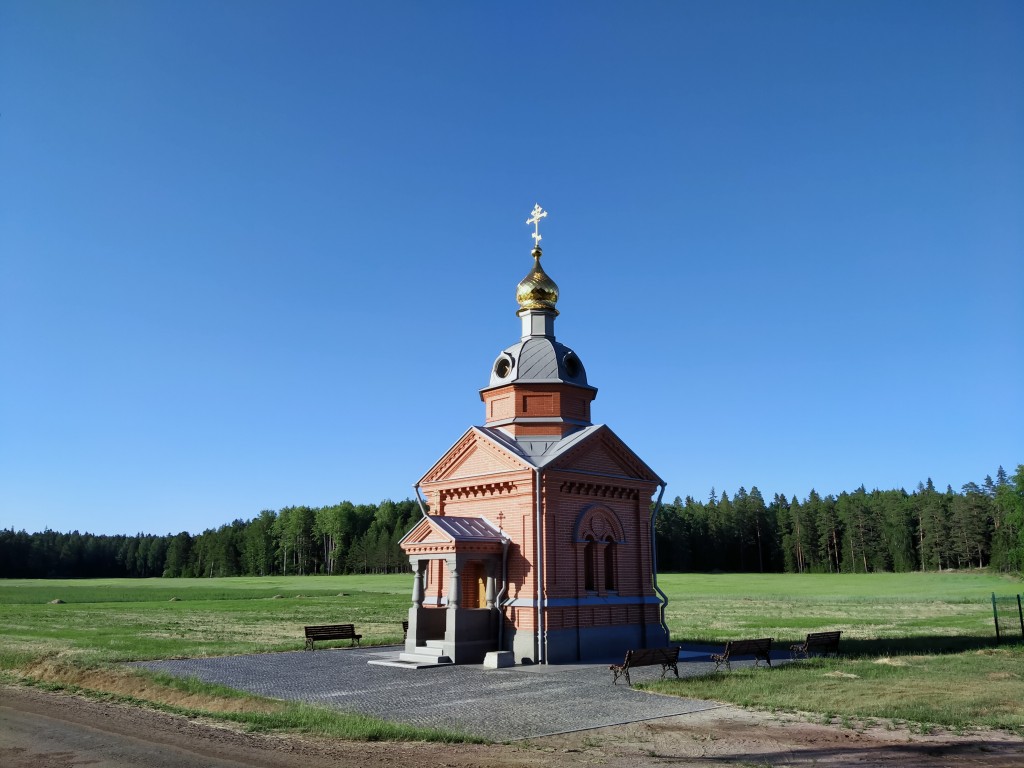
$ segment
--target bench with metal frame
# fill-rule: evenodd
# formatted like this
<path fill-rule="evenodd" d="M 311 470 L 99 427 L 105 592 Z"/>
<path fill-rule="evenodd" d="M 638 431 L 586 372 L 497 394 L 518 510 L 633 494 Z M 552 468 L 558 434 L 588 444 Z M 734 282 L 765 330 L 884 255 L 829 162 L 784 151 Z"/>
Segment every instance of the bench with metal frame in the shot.
<path fill-rule="evenodd" d="M 353 624 L 340 624 L 336 625 L 304 626 L 306 650 L 314 650 L 314 642 L 332 640 L 351 640 L 350 646 L 358 645 L 362 635 L 356 633 Z"/>
<path fill-rule="evenodd" d="M 614 676 L 612 684 L 616 684 L 620 676 L 624 676 L 627 684 L 631 686 L 629 671 L 634 667 L 662 665 L 661 679 L 663 679 L 669 668 L 673 670 L 677 678 L 679 677 L 677 664 L 680 650 L 679 646 L 671 647 L 640 649 L 628 650 L 622 664 L 614 664 L 609 667 Z"/>
<path fill-rule="evenodd" d="M 716 673 L 721 665 L 725 665 L 727 670 L 731 671 L 730 661 L 734 658 L 744 656 L 753 656 L 755 660 L 754 667 L 758 666 L 762 659 L 771 667 L 771 652 L 772 638 L 762 638 L 760 639 L 736 640 L 727 642 L 722 653 L 718 654 L 711 654 L 710 658 L 715 664 Z"/>
<path fill-rule="evenodd" d="M 828 631 L 822 632 L 808 633 L 803 643 L 791 645 L 790 650 L 793 658 L 809 658 L 811 653 L 817 653 L 823 655 L 837 656 L 841 631 Z"/>

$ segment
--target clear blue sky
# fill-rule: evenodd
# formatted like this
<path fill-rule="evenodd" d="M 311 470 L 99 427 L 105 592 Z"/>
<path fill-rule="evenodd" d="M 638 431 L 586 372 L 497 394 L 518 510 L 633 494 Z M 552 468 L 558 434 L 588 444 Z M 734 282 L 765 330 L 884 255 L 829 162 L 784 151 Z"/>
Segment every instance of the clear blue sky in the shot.
<path fill-rule="evenodd" d="M 757 486 L 765 496 L 914 486 L 927 478 L 956 488 L 1024 460 L 1024 2 L 257 2 L 1 1 L 0 16 L 0 528 L 116 533 L 197 531 L 287 505 L 397 500 L 470 425 L 484 422 L 479 395 L 496 354 L 520 335 L 513 289 L 530 268 L 528 213 L 536 201 L 551 213 L 542 226 L 545 266 L 562 290 L 556 336 L 578 352 L 599 392 L 592 411 L 668 481 L 667 498 Z"/>

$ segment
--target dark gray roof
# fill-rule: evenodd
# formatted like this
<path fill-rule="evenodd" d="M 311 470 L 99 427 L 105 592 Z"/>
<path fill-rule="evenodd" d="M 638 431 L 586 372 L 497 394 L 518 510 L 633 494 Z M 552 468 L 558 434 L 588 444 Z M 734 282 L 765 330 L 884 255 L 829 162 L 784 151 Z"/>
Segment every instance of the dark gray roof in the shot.
<path fill-rule="evenodd" d="M 477 432 L 499 447 L 520 459 L 525 465 L 534 468 L 544 468 L 572 449 L 604 429 L 621 442 L 617 435 L 605 425 L 590 425 L 573 432 L 565 437 L 553 436 L 532 436 L 519 439 L 514 438 L 499 428 L 475 426 L 471 427 L 456 443 L 472 432 Z M 634 454 L 636 461 L 642 466 L 659 482 L 663 482 L 653 470 Z M 417 482 L 422 483 L 430 471 Z M 432 521 L 443 518 L 431 517 Z"/>
<path fill-rule="evenodd" d="M 548 437 L 532 437 L 515 439 L 500 429 L 491 427 L 472 427 L 488 438 L 534 467 L 541 468 L 549 465 L 566 453 L 601 431 L 606 431 L 621 443 L 620 439 L 607 425 L 590 425 L 563 437 L 554 436 Z M 659 483 L 664 482 L 651 468 L 630 450 L 635 460 L 651 474 Z"/>
<path fill-rule="evenodd" d="M 514 344 L 502 351 L 492 366 L 488 388 L 523 382 L 548 383 L 567 383 L 589 388 L 585 368 L 576 353 L 568 347 L 547 336 L 531 336 Z M 501 366 L 503 360 L 508 362 Z"/>
<path fill-rule="evenodd" d="M 604 427 L 604 425 L 591 425 L 563 437 L 556 436 L 548 437 L 535 437 L 516 439 L 499 429 L 486 427 L 473 427 L 507 450 L 514 453 L 534 467 L 544 467 Z"/>
<path fill-rule="evenodd" d="M 483 517 L 466 517 L 430 515 L 428 520 L 434 525 L 456 541 L 486 541 L 501 542 L 506 538 Z"/>

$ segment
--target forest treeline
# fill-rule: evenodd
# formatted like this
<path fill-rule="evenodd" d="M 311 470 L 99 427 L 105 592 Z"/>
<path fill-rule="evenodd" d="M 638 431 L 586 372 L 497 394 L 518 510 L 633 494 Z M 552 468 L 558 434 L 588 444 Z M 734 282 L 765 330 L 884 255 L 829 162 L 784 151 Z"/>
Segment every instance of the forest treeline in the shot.
<path fill-rule="evenodd" d="M 777 494 L 768 503 L 756 487 L 730 494 L 712 491 L 706 501 L 678 498 L 662 507 L 656 522 L 658 566 L 662 572 L 864 572 L 986 567 L 1009 572 L 1024 572 L 1024 464 L 1010 478 L 1000 466 L 995 478 L 939 492 L 929 479 L 910 494 L 904 490 L 858 490 L 822 497 L 813 490 L 802 500 Z M 0 530 L 0 578 L 196 577 L 402 572 L 409 566 L 397 543 L 421 515 L 418 503 L 408 500 L 355 505 L 347 501 L 326 507 L 291 506 L 193 534 L 113 536 L 74 532 Z"/>
<path fill-rule="evenodd" d="M 344 502 L 326 507 L 292 506 L 277 511 L 265 510 L 249 521 L 240 519 L 194 536 L 185 531 L 161 536 L 145 534 L 108 536 L 77 532 L 61 533 L 48 530 L 33 534 L 0 529 L 0 578 L 200 577 L 400 572 L 408 568 L 408 560 L 397 543 L 421 514 L 418 503 L 409 499 L 398 502 L 387 500 L 375 505 Z"/>
<path fill-rule="evenodd" d="M 777 494 L 768 503 L 756 487 L 739 489 L 731 498 L 712 489 L 708 501 L 701 502 L 689 497 L 665 505 L 656 522 L 659 571 L 799 572 L 898 572 L 987 566 L 1005 572 L 1024 572 L 1024 465 L 1020 465 L 1011 479 L 1000 466 L 995 481 L 988 475 L 980 485 L 971 481 L 956 492 L 950 487 L 938 492 L 930 479 L 910 494 L 903 489 L 867 492 L 863 486 L 854 491 L 821 497 L 813 489 L 803 501 Z"/>

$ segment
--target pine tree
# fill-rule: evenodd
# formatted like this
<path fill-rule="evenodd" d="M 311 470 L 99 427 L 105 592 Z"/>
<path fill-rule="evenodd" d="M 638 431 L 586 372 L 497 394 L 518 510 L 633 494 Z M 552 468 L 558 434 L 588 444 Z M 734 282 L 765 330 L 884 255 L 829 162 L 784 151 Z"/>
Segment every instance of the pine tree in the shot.
<path fill-rule="evenodd" d="M 749 496 L 748 503 L 749 516 L 752 523 L 757 555 L 758 572 L 764 573 L 766 565 L 774 560 L 773 556 L 775 548 L 770 544 L 776 540 L 776 526 L 765 504 L 762 494 L 756 486 L 752 486 Z"/>
<path fill-rule="evenodd" d="M 937 493 L 930 477 L 925 485 L 919 484 L 915 505 L 918 519 L 921 570 L 941 570 L 947 559 L 949 532 L 948 514 L 945 501 L 941 495 Z"/>
<path fill-rule="evenodd" d="M 845 532 L 845 552 L 843 559 L 845 568 L 853 572 L 868 572 L 872 569 L 869 560 L 873 563 L 878 560 L 878 545 L 877 526 L 873 513 L 873 507 L 869 505 L 865 489 L 863 485 L 852 494 L 842 493 L 836 502 L 836 512 Z"/>
<path fill-rule="evenodd" d="M 953 497 L 950 504 L 950 521 L 951 549 L 956 561 L 957 567 L 983 567 L 986 560 L 988 547 L 987 542 L 990 537 L 988 522 L 991 516 L 992 500 L 983 494 L 977 484 L 969 483 L 964 486 L 961 494 Z"/>
<path fill-rule="evenodd" d="M 1002 570 L 1020 572 L 1024 571 L 1024 464 L 1018 466 L 1012 482 L 1008 479 L 1004 484 L 997 486 L 995 504 L 997 519 L 1000 523 L 999 530 L 1000 538 L 999 557 L 997 562 L 996 551 L 993 552 L 993 564 Z"/>
<path fill-rule="evenodd" d="M 733 545 L 735 538 L 735 517 L 733 505 L 727 494 L 723 492 L 720 497 L 712 517 L 712 537 L 715 543 L 716 560 L 712 568 L 717 570 L 732 571 L 738 570 L 738 563 L 734 555 L 735 549 Z"/>
<path fill-rule="evenodd" d="M 818 538 L 818 547 L 821 558 L 829 572 L 841 572 L 841 552 L 840 543 L 842 536 L 841 525 L 835 510 L 835 501 L 832 496 L 828 496 L 823 499 L 812 489 L 807 500 L 807 504 L 815 522 Z"/>

